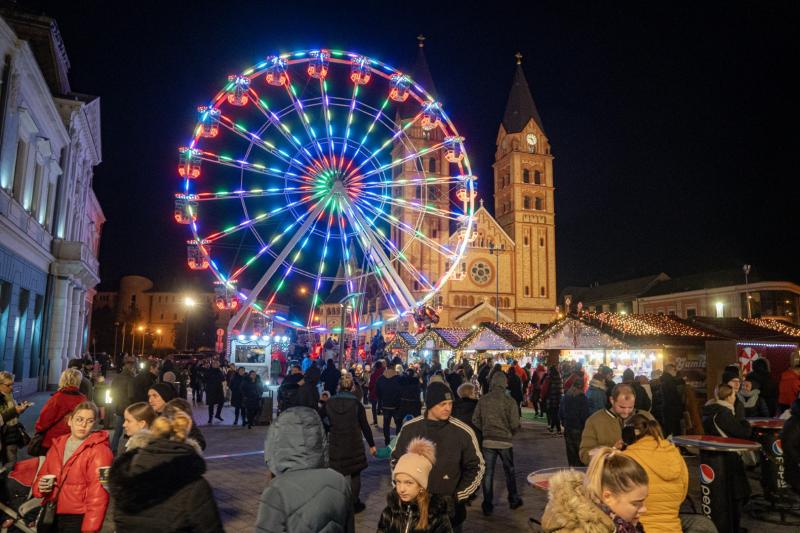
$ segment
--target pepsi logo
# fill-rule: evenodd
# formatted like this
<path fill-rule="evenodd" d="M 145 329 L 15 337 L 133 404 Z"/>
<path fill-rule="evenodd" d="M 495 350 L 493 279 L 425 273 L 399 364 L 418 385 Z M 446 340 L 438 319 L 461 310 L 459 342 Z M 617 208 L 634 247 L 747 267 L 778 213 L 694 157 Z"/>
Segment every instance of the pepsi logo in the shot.
<path fill-rule="evenodd" d="M 781 439 L 777 439 L 772 443 L 771 447 L 773 454 L 777 456 L 782 456 L 783 454 L 782 444 Z"/>
<path fill-rule="evenodd" d="M 709 484 L 713 482 L 715 478 L 715 473 L 713 469 L 709 465 L 705 464 L 700 464 L 700 475 L 702 483 Z"/>

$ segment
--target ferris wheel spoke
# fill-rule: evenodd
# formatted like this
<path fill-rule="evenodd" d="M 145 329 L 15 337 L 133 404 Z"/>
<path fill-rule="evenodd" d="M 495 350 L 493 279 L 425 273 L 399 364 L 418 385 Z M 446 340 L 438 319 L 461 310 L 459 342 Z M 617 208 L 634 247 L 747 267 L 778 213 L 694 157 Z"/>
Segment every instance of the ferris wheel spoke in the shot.
<path fill-rule="evenodd" d="M 279 196 L 283 196 L 287 194 L 296 194 L 307 193 L 311 188 L 310 184 L 305 186 L 281 188 L 257 189 L 229 191 L 223 191 L 215 193 L 208 192 L 194 193 L 194 199 L 198 201 L 209 201 L 233 199 L 252 198 Z"/>
<path fill-rule="evenodd" d="M 402 158 L 393 161 L 361 174 L 357 176 L 361 180 L 370 176 L 387 171 L 403 164 L 410 160 L 417 159 L 423 156 L 437 152 L 446 146 L 444 142 L 438 143 L 430 147 L 423 148 L 414 153 L 407 155 Z"/>
<path fill-rule="evenodd" d="M 372 206 L 367 203 L 362 203 L 358 206 L 359 210 L 363 207 L 387 221 L 391 225 L 442 255 L 450 260 L 454 252 L 447 247 L 429 238 L 422 233 L 396 217 Z"/>
<path fill-rule="evenodd" d="M 384 109 L 386 108 L 389 103 L 390 99 L 386 98 L 383 102 L 379 109 L 377 109 L 375 114 L 367 130 L 359 142 L 353 154 L 353 158 L 357 157 L 375 126 L 377 122 L 383 114 Z M 365 112 L 369 117 L 370 113 Z"/>
<path fill-rule="evenodd" d="M 353 222 L 356 228 L 359 228 L 366 238 L 358 241 L 362 246 L 364 252 L 371 255 L 377 270 L 387 281 L 400 301 L 400 307 L 409 310 L 415 306 L 416 300 L 406 286 L 381 247 L 376 244 L 379 239 L 375 236 L 371 226 L 367 224 L 356 209 L 355 210 L 346 198 L 344 200 L 349 208 L 348 212 L 351 214 Z"/>
<path fill-rule="evenodd" d="M 320 80 L 321 101 L 323 108 L 323 117 L 324 115 L 326 137 L 327 141 L 328 155 L 331 161 L 333 160 L 334 149 L 333 140 L 333 131 L 331 123 L 331 115 L 329 105 L 329 100 L 327 92 L 327 81 L 323 79 Z"/>
<path fill-rule="evenodd" d="M 321 286 L 322 278 L 325 268 L 325 261 L 327 254 L 333 221 L 334 216 L 331 211 L 328 215 L 328 221 L 325 239 L 321 253 L 317 275 L 310 307 L 309 316 L 307 323 L 310 328 L 313 324 L 313 318 L 315 315 L 315 311 L 319 298 L 319 293 Z"/>
<path fill-rule="evenodd" d="M 340 156 L 340 161 L 343 163 L 347 148 L 347 143 L 350 137 L 352 123 L 353 121 L 354 111 L 358 102 L 357 98 L 360 86 L 359 84 L 354 84 L 349 106 L 347 121 L 345 127 L 345 131 L 344 140 Z"/>
<path fill-rule="evenodd" d="M 399 198 L 395 198 L 389 195 L 381 195 L 366 191 L 360 191 L 360 195 L 399 207 L 400 208 L 424 214 L 455 221 L 457 222 L 461 220 L 461 216 L 453 213 L 433 206 L 429 204 L 422 204 L 419 200 L 412 202 Z"/>
<path fill-rule="evenodd" d="M 456 176 L 436 178 L 429 176 L 416 178 L 406 179 L 398 179 L 391 181 L 375 181 L 364 183 L 358 186 L 362 189 L 371 189 L 394 188 L 419 186 L 441 184 L 458 184 L 465 185 L 464 176 Z"/>
<path fill-rule="evenodd" d="M 317 138 L 316 133 L 311 126 L 310 121 L 306 113 L 302 103 L 297 96 L 291 77 L 287 77 L 287 82 L 285 85 L 286 91 L 305 131 L 309 140 L 316 149 L 318 155 L 321 160 L 325 159 L 321 146 Z"/>
<path fill-rule="evenodd" d="M 366 158 L 348 174 L 347 178 L 355 174 L 369 162 L 380 154 L 384 149 L 395 141 L 409 128 L 419 120 L 423 113 L 418 113 L 416 116 L 401 128 L 399 129 L 375 151 L 370 156 Z"/>
<path fill-rule="evenodd" d="M 238 169 L 247 172 L 283 179 L 301 184 L 308 184 L 310 180 L 309 176 L 293 173 L 288 171 L 282 172 L 278 169 L 257 163 L 251 163 L 247 161 L 234 159 L 226 156 L 205 151 L 201 151 L 199 156 L 201 160 L 211 163 Z"/>
<path fill-rule="evenodd" d="M 253 144 L 265 152 L 282 161 L 286 164 L 299 170 L 305 173 L 309 171 L 308 167 L 303 166 L 295 159 L 283 150 L 276 147 L 270 142 L 262 139 L 257 135 L 249 131 L 241 125 L 235 123 L 224 116 L 220 116 L 220 123 L 227 129 L 244 140 Z"/>
<path fill-rule="evenodd" d="M 313 166 L 320 166 L 315 162 L 313 157 L 297 138 L 291 133 L 291 129 L 281 121 L 277 114 L 270 110 L 265 101 L 261 99 L 257 92 L 251 86 L 250 91 L 253 96 L 253 101 L 255 106 L 270 122 L 281 135 L 292 145 L 296 148 L 298 152 L 305 160 L 306 164 Z"/>
<path fill-rule="evenodd" d="M 297 201 L 291 202 L 280 208 L 276 208 L 269 212 L 260 214 L 244 221 L 239 224 L 227 228 L 219 232 L 211 234 L 203 239 L 209 243 L 231 235 L 248 228 L 271 221 L 295 208 L 305 204 L 317 198 L 319 194 L 314 195 L 309 195 Z"/>
<path fill-rule="evenodd" d="M 240 320 L 257 298 L 282 263 L 289 255 L 296 244 L 304 235 L 315 221 L 319 213 L 322 212 L 326 204 L 320 200 L 310 212 L 303 216 L 304 220 L 302 224 L 286 244 L 281 252 L 277 256 L 265 273 L 253 288 L 248 296 L 246 301 L 232 318 L 229 323 L 229 332 Z"/>

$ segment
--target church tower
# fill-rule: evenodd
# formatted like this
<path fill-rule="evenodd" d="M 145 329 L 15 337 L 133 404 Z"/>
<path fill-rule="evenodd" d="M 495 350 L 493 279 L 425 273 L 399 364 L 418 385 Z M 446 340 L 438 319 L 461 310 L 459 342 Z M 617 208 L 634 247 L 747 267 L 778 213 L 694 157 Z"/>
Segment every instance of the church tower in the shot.
<path fill-rule="evenodd" d="M 522 68 L 522 56 L 518 52 L 515 75 L 496 142 L 494 175 L 495 219 L 515 242 L 516 321 L 547 322 L 553 318 L 556 302 L 556 276 L 553 159 L 549 142 Z"/>
<path fill-rule="evenodd" d="M 431 289 L 429 280 L 437 280 L 445 271 L 447 266 L 445 256 L 431 248 L 435 246 L 446 246 L 449 237 L 450 229 L 446 219 L 436 216 L 420 216 L 420 210 L 392 204 L 392 215 L 403 221 L 409 227 L 415 228 L 419 232 L 416 236 L 395 226 L 391 230 L 391 239 L 425 278 L 420 279 L 417 274 L 405 270 L 398 272 L 415 298 L 419 299 Z M 441 150 L 435 150 L 419 158 L 411 158 L 401 166 L 392 169 L 395 180 L 418 179 L 422 177 L 438 179 L 448 176 L 449 168 Z M 403 199 L 407 204 L 428 205 L 440 210 L 449 210 L 450 191 L 446 180 L 424 185 L 410 185 L 395 187 L 394 196 Z M 436 99 L 436 91 L 424 52 L 424 38 L 421 34 L 418 38 L 418 49 L 416 63 L 411 74 L 412 79 L 423 87 Z M 417 150 L 431 147 L 443 141 L 443 134 L 438 128 L 425 132 L 419 125 L 415 124 L 405 131 Z M 403 127 L 420 112 L 420 104 L 410 98 L 399 107 L 395 121 Z M 408 147 L 401 142 L 395 142 L 392 152 L 392 160 L 397 160 L 411 155 Z M 430 304 L 440 308 L 443 296 L 441 292 Z"/>

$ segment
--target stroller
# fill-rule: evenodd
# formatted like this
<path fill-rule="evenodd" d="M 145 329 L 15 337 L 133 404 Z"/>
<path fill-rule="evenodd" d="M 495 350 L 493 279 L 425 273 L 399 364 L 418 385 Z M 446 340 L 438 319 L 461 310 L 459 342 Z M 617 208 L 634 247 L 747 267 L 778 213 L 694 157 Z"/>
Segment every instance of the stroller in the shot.
<path fill-rule="evenodd" d="M 0 472 L 0 533 L 4 533 L 8 531 L 20 531 L 26 533 L 36 533 L 35 523 L 42 504 L 42 498 L 32 498 L 32 489 L 33 483 L 44 462 L 45 457 L 36 457 L 16 462 L 10 471 L 4 467 Z"/>

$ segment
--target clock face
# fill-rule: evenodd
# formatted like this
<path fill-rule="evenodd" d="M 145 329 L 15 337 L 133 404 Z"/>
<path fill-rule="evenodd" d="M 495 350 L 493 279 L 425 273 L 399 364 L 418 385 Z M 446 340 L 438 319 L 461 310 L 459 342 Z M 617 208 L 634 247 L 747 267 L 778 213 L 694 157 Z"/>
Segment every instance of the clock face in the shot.
<path fill-rule="evenodd" d="M 531 133 L 529 133 L 526 138 L 527 140 L 528 145 L 533 146 L 537 145 L 537 138 L 535 134 Z"/>

